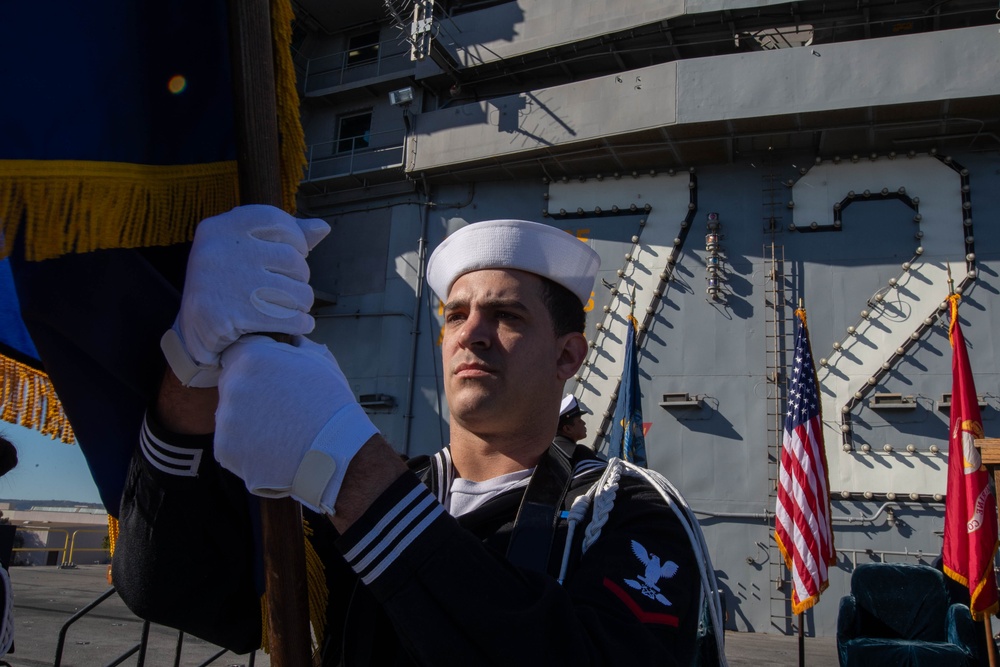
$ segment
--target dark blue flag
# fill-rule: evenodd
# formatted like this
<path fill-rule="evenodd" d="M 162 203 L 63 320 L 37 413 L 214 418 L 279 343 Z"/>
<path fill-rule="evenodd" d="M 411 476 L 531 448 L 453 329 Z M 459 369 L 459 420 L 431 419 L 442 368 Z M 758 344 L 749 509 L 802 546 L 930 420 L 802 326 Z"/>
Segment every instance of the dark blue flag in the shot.
<path fill-rule="evenodd" d="M 641 393 L 639 385 L 638 352 L 635 344 L 636 334 L 634 318 L 630 316 L 626 338 L 624 367 L 615 410 L 612 420 L 612 426 L 609 449 L 609 457 L 617 457 L 644 467 L 647 466 L 641 405 Z"/>
<path fill-rule="evenodd" d="M 0 12 L 0 90 L 4 91 L 0 120 L 0 259 L 0 312 L 0 418 L 81 446 L 106 508 L 115 517 L 145 406 L 157 389 L 163 363 L 157 341 L 176 313 L 189 242 L 199 220 L 233 208 L 239 201 L 227 0 L 173 0 L 157 3 L 110 0 L 99 3 L 54 0 L 50 2 L 6 2 Z M 290 48 L 291 4 L 285 0 L 272 3 L 283 188 L 286 209 L 292 210 L 305 156 Z M 39 32 L 30 27 L 45 26 L 45 48 L 39 48 Z"/>

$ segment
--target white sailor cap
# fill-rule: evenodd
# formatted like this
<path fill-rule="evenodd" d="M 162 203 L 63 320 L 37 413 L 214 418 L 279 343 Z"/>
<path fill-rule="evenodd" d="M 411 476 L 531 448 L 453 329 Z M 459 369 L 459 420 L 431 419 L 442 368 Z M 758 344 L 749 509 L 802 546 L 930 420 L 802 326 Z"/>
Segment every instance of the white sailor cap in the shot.
<path fill-rule="evenodd" d="M 575 396 L 571 394 L 567 394 L 562 400 L 560 408 L 560 418 L 568 418 L 583 413 L 590 414 L 590 412 L 581 406 Z"/>
<path fill-rule="evenodd" d="M 435 250 L 428 261 L 427 278 L 429 285 L 441 300 L 445 301 L 452 284 L 463 274 L 478 270 L 508 268 L 526 271 L 545 277 L 565 287 L 586 304 L 590 298 L 596 273 L 600 266 L 600 257 L 592 248 L 569 233 L 544 224 L 519 220 L 493 220 L 470 224 L 447 237 Z"/>

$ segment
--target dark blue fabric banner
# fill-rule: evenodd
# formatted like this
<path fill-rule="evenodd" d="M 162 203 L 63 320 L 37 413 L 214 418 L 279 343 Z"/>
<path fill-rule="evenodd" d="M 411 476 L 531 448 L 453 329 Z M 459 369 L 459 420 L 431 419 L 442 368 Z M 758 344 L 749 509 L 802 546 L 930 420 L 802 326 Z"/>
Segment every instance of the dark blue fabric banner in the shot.
<path fill-rule="evenodd" d="M 206 213 L 205 200 L 222 211 L 235 204 L 235 141 L 226 0 L 164 0 L 159 2 L 50 0 L 34 2 L 0 0 L 0 235 L 0 248 L 11 257 L 0 264 L 0 354 L 43 371 L 55 390 L 109 512 L 116 516 L 126 473 L 144 408 L 153 395 L 163 369 L 157 341 L 175 315 L 187 249 L 182 243 Z M 34 409 L 24 369 L 5 367 L 8 388 L 5 417 L 17 422 Z M 207 180 L 198 170 L 208 164 L 220 165 Z M 157 236 L 156 227 L 174 225 L 169 234 Z M 146 171 L 176 168 L 188 171 Z"/>
<path fill-rule="evenodd" d="M 643 467 L 647 466 L 641 404 L 641 390 L 639 384 L 638 351 L 636 344 L 636 331 L 633 319 L 630 315 L 626 337 L 623 372 L 612 422 L 609 449 L 609 457 L 617 457 Z"/>
<path fill-rule="evenodd" d="M 0 86 L 4 102 L 0 107 L 0 160 L 83 160 L 154 165 L 196 164 L 235 159 L 226 2 L 218 0 L 162 0 L 158 2 L 49 0 L 30 1 L 3 0 L 0 4 Z"/>
<path fill-rule="evenodd" d="M 40 362 L 37 350 L 21 318 L 17 296 L 15 291 L 9 260 L 0 260 L 0 353 L 36 368 L 40 368 Z"/>

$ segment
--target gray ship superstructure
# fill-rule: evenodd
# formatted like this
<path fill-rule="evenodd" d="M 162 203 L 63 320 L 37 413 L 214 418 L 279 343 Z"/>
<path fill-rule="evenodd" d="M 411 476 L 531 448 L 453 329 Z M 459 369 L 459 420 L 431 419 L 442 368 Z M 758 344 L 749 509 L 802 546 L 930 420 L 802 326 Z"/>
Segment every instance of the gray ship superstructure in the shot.
<path fill-rule="evenodd" d="M 602 268 L 588 310 L 589 359 L 567 387 L 587 408 L 591 444 L 604 448 L 622 368 L 627 315 L 639 321 L 641 390 L 649 465 L 670 478 L 700 515 L 724 591 L 731 630 L 787 633 L 793 630 L 786 571 L 773 538 L 775 490 L 797 304 L 804 303 L 818 367 L 838 562 L 831 572 L 830 588 L 805 618 L 807 634 L 833 635 L 838 606 L 855 564 L 876 561 L 932 563 L 941 549 L 952 359 L 947 332 L 948 269 L 962 295 L 960 311 L 988 437 L 998 435 L 998 355 L 993 343 L 1000 297 L 1000 37 L 995 2 L 664 2 L 651 0 L 367 3 L 296 0 L 297 56 L 309 161 L 300 192 L 300 211 L 327 218 L 335 230 L 310 258 L 317 297 L 317 339 L 329 344 L 373 420 L 401 452 L 411 455 L 434 452 L 448 441 L 440 363 L 441 306 L 423 282 L 426 256 L 448 233 L 468 223 L 500 217 L 543 221 L 585 240 L 602 255 Z"/>

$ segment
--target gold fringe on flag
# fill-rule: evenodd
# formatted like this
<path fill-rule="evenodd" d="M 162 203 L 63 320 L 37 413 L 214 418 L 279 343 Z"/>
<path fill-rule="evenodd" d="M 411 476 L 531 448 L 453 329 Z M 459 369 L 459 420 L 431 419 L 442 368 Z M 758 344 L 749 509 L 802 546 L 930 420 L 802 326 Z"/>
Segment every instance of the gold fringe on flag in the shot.
<path fill-rule="evenodd" d="M 81 161 L 0 160 L 0 218 L 4 240 L 3 255 L 9 254 L 18 233 L 24 234 L 26 260 L 34 261 L 103 249 L 170 245 L 192 239 L 195 226 L 200 220 L 230 209 L 238 203 L 237 169 L 235 161 L 193 165 L 157 166 L 122 163 Z"/>
<path fill-rule="evenodd" d="M 1 257 L 8 256 L 19 232 L 25 235 L 25 256 L 30 262 L 101 249 L 163 246 L 190 240 L 197 222 L 237 206 L 239 200 L 236 162 L 228 161 L 206 164 L 163 166 L 76 160 L 0 160 L 0 232 L 2 239 Z M 306 162 L 305 147 L 291 46 L 293 12 L 290 0 L 273 0 L 271 6 L 280 153 L 283 208 L 290 213 L 295 212 L 295 199 Z"/>
<path fill-rule="evenodd" d="M 51 438 L 70 444 L 75 443 L 75 437 L 68 419 L 63 411 L 50 380 L 46 374 L 18 361 L 0 355 L 0 369 L 2 369 L 2 385 L 0 389 L 0 419 L 29 428 L 34 429 Z"/>
<path fill-rule="evenodd" d="M 303 519 L 303 527 L 309 612 L 311 631 L 311 651 L 315 657 L 320 648 L 326 621 L 326 612 L 328 601 L 328 591 L 324 564 L 308 538 L 314 533 L 307 520 Z M 260 597 L 262 629 L 261 649 L 270 655 L 269 634 L 268 630 L 269 622 L 268 607 L 265 593 Z"/>
<path fill-rule="evenodd" d="M 271 6 L 272 37 L 274 48 L 276 101 L 280 142 L 281 177 L 284 209 L 293 214 L 296 208 L 295 199 L 307 163 L 305 139 L 300 116 L 300 102 L 296 85 L 296 77 L 291 50 L 293 12 L 290 0 L 273 0 Z"/>

